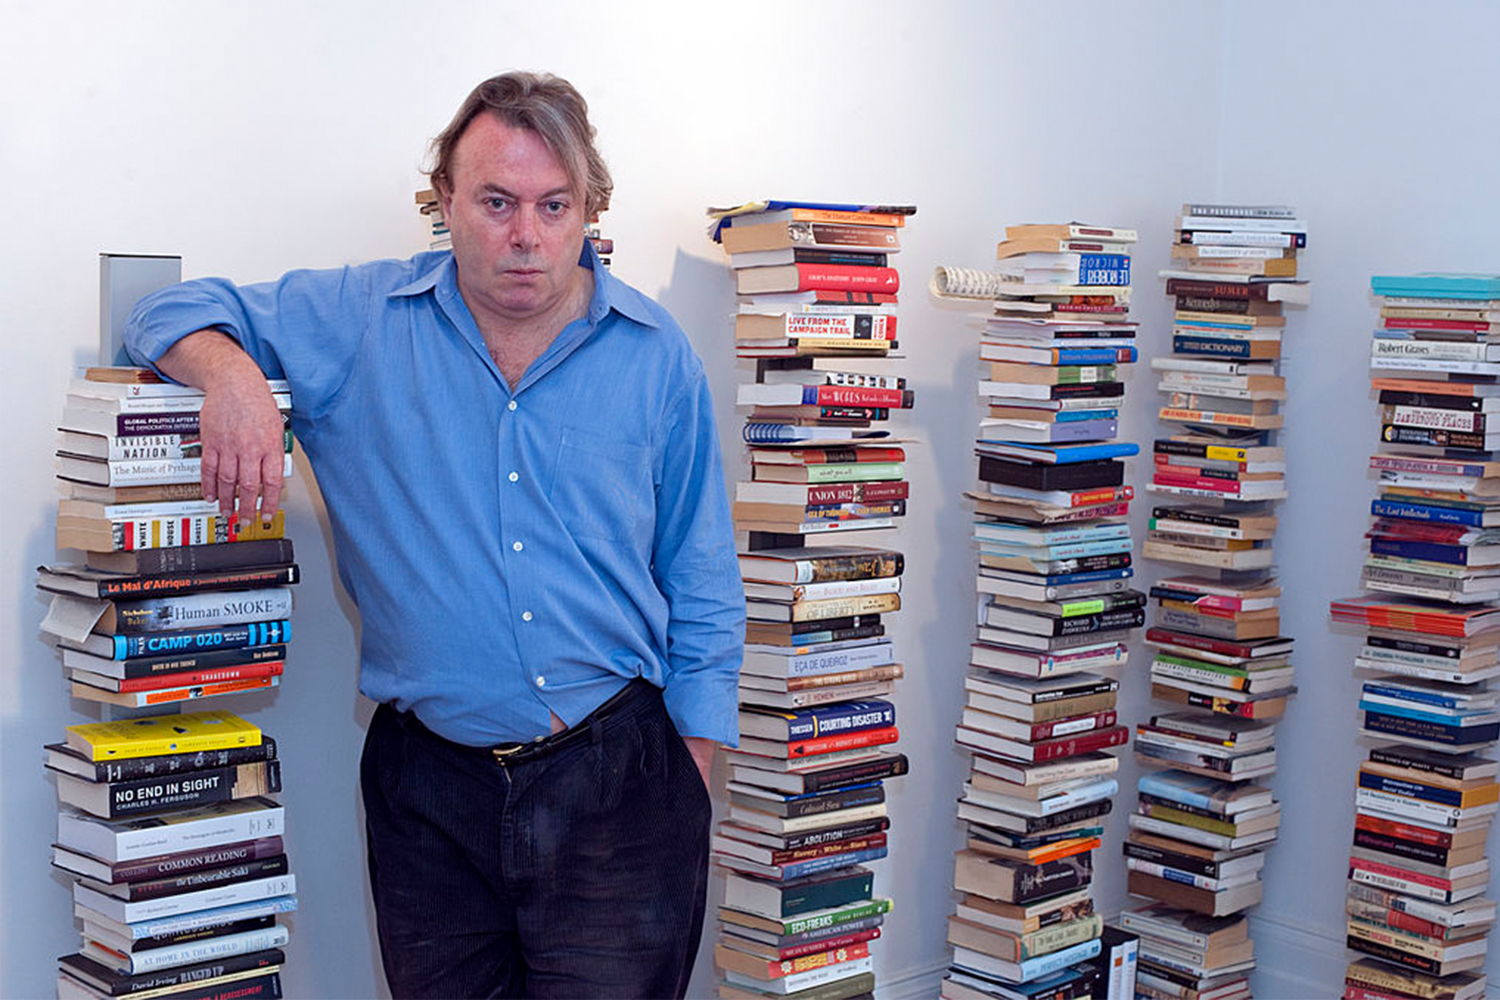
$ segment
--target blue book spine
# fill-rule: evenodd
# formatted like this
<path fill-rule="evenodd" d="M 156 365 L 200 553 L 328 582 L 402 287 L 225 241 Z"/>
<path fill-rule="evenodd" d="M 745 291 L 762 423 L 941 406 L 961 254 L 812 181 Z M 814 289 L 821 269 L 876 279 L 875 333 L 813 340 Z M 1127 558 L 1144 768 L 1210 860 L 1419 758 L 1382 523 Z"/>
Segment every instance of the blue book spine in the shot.
<path fill-rule="evenodd" d="M 1023 534 L 1024 528 L 1012 537 L 1007 537 L 1003 530 L 977 536 L 980 542 L 1021 547 L 1034 547 L 1125 538 L 1130 538 L 1129 525 L 1121 524 L 1049 531 L 1035 537 Z"/>
<path fill-rule="evenodd" d="M 1117 421 L 1110 419 L 1067 422 L 1053 424 L 1049 431 L 1049 443 L 1072 443 L 1105 440 L 1114 437 L 1118 432 Z M 1036 442 L 1000 442 L 1018 444 L 1022 446 L 1034 446 Z M 1006 428 L 993 428 L 1003 434 Z M 988 437 L 981 441 L 991 441 Z"/>
<path fill-rule="evenodd" d="M 1179 331 L 1190 334 L 1194 330 L 1202 329 L 1206 330 L 1253 331 L 1257 326 L 1253 323 L 1246 322 L 1194 320 L 1190 322 L 1179 321 L 1174 324 L 1174 328 Z"/>
<path fill-rule="evenodd" d="M 878 779 L 870 781 L 841 787 L 835 790 L 824 790 L 794 794 L 783 794 L 779 796 L 782 801 L 787 802 L 815 799 L 834 793 L 841 795 L 848 795 L 856 791 L 865 790 L 874 790 L 870 802 L 883 800 L 883 781 Z"/>
<path fill-rule="evenodd" d="M 286 642 L 291 638 L 289 621 L 279 620 L 211 628 L 169 631 L 129 635 L 113 635 L 113 660 L 170 655 L 178 653 L 240 648 Z"/>
<path fill-rule="evenodd" d="M 1371 502 L 1371 512 L 1376 516 L 1428 522 L 1449 523 L 1471 526 L 1482 527 L 1483 514 L 1479 511 L 1440 506 L 1390 501 L 1377 499 Z"/>
<path fill-rule="evenodd" d="M 1115 348 L 1059 348 L 1056 352 L 1056 365 L 1098 365 L 1122 363 L 1134 363 L 1137 359 L 1137 350 L 1133 347 L 1119 347 Z"/>
<path fill-rule="evenodd" d="M 1206 809 L 1214 809 L 1214 805 L 1208 796 L 1184 790 L 1174 783 L 1160 780 L 1158 774 L 1148 774 L 1138 778 L 1138 792 L 1174 801 L 1197 808 Z"/>
<path fill-rule="evenodd" d="M 1124 267 L 1106 266 L 1091 267 L 1085 262 L 1081 261 L 1076 274 L 1077 284 L 1081 285 L 1102 286 L 1122 286 L 1130 284 L 1130 270 L 1127 262 Z"/>
<path fill-rule="evenodd" d="M 1095 269 L 1114 270 L 1122 270 L 1128 274 L 1130 266 L 1130 256 L 1122 254 L 1087 253 L 1079 253 L 1079 270 Z"/>
<path fill-rule="evenodd" d="M 792 879 L 880 859 L 887 856 L 888 851 L 886 847 L 880 847 L 820 857 L 788 865 L 783 867 L 782 879 L 787 880 Z"/>
<path fill-rule="evenodd" d="M 1056 415 L 1056 423 L 1068 423 L 1078 421 L 1105 420 L 1115 420 L 1118 416 L 1118 409 L 1100 409 L 1098 410 L 1085 410 L 1059 411 Z"/>
<path fill-rule="evenodd" d="M 1062 586 L 1070 584 L 1095 582 L 1119 579 L 1127 579 L 1133 577 L 1133 568 L 1125 568 L 1055 575 L 1045 577 L 1045 585 L 1050 586 Z"/>
<path fill-rule="evenodd" d="M 1388 555 L 1404 558 L 1449 563 L 1455 565 L 1467 565 L 1467 550 L 1466 546 L 1379 538 L 1371 538 L 1369 541 L 1371 554 Z"/>
<path fill-rule="evenodd" d="M 1202 337 L 1173 335 L 1173 351 L 1179 353 L 1200 354 L 1231 358 L 1249 358 L 1251 353 L 1251 341 L 1228 338 Z"/>
<path fill-rule="evenodd" d="M 1132 548 L 1131 540 L 1126 538 L 1091 542 L 1084 542 L 1053 545 L 1017 547 L 999 545 L 986 542 L 981 544 L 981 551 L 997 555 L 1010 555 L 1045 561 L 1076 558 L 1093 555 L 1105 555 L 1130 552 Z"/>
<path fill-rule="evenodd" d="M 1447 727 L 1471 729 L 1485 724 L 1481 721 L 1466 724 L 1465 720 L 1495 720 L 1495 715 L 1491 710 L 1464 712 L 1425 711 L 1419 706 L 1399 706 L 1378 702 L 1372 702 L 1362 698 L 1359 704 L 1362 709 L 1386 715 L 1394 716 Z"/>
<path fill-rule="evenodd" d="M 1372 276 L 1371 281 L 1372 291 L 1379 295 L 1424 298 L 1448 298 L 1481 299 L 1500 298 L 1500 276 L 1477 274 L 1443 274 L 1436 273 L 1398 276 Z"/>
<path fill-rule="evenodd" d="M 1359 786 L 1390 794 L 1417 798 L 1457 808 L 1462 808 L 1463 793 L 1457 790 L 1425 785 L 1365 772 L 1359 772 Z"/>
<path fill-rule="evenodd" d="M 891 726 L 895 724 L 894 704 L 876 698 L 800 710 L 784 714 L 788 721 L 788 741 L 802 740 L 830 734 Z"/>
<path fill-rule="evenodd" d="M 1373 706 L 1361 701 L 1360 707 L 1365 710 L 1364 728 L 1372 731 L 1389 733 L 1446 744 L 1467 746 L 1490 741 L 1500 738 L 1500 724 L 1479 725 L 1462 727 L 1417 717 L 1409 713 L 1391 711 L 1389 706 Z"/>
<path fill-rule="evenodd" d="M 1377 682 L 1368 682 L 1363 685 L 1363 690 L 1366 694 L 1379 695 L 1428 704 L 1444 708 L 1457 709 L 1461 707 L 1457 698 L 1433 691 L 1412 690 L 1384 685 Z"/>
<path fill-rule="evenodd" d="M 1076 963 L 1090 959 L 1099 955 L 1102 948 L 1101 943 L 1098 939 L 1093 939 L 1020 963 L 1022 982 L 1027 982 L 1051 974 Z"/>
<path fill-rule="evenodd" d="M 1038 460 L 1046 456 L 1053 458 L 1053 464 L 1066 464 L 1103 459 L 1121 458 L 1139 454 L 1139 445 L 1128 442 L 1103 442 L 1096 444 L 1085 444 L 1056 447 L 1038 446 L 1025 443 L 1018 443 L 1011 445 L 1016 448 L 1035 449 L 1038 453 Z"/>

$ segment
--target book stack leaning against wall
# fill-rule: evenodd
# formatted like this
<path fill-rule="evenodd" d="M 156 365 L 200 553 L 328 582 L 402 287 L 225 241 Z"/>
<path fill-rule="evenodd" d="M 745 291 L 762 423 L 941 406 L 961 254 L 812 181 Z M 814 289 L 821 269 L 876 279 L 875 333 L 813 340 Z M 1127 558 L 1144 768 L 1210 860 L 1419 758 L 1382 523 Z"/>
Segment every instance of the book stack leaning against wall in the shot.
<path fill-rule="evenodd" d="M 1117 723 L 1115 703 L 1130 632 L 1144 623 L 1145 595 L 1130 586 L 1133 574 L 1124 461 L 1138 446 L 1115 441 L 1124 366 L 1136 360 L 1136 325 L 1128 320 L 1132 230 L 1076 225 L 1008 226 L 995 273 L 939 267 L 931 287 L 938 298 L 982 302 L 979 395 L 989 403 L 974 444 L 981 488 L 967 495 L 974 506 L 980 626 L 964 681 L 965 699 L 956 742 L 973 756 L 957 814 L 967 827 L 967 847 L 956 856 L 954 886 L 962 895 L 947 932 L 955 954 L 942 991 L 947 999 L 1131 995 L 1131 987 L 1102 973 L 1122 967 L 1099 959 L 1104 926 L 1090 896 L 1094 856 L 1116 793 L 1118 759 L 1104 750 L 1125 744 L 1129 730 Z"/>
<path fill-rule="evenodd" d="M 905 449 L 885 428 L 892 415 L 914 404 L 899 366 L 896 307 L 900 274 L 893 265 L 910 207 L 762 202 L 714 211 L 711 232 L 728 253 L 738 294 L 734 344 L 745 376 L 736 400 L 749 413 L 742 433 L 750 453 L 751 479 L 737 483 L 734 510 L 747 603 L 746 652 L 740 680 L 740 746 L 726 753 L 730 804 L 713 840 L 714 860 L 727 878 L 715 955 L 723 998 L 787 997 L 826 1000 L 868 996 L 875 988 L 873 945 L 892 902 L 875 894 L 872 862 L 887 856 L 886 779 L 907 773 L 907 758 L 893 747 L 898 737 L 893 688 L 905 670 L 886 625 L 900 607 L 905 555 L 884 541 L 906 512 Z M 856 544 L 848 536 L 873 531 L 881 542 Z"/>
<path fill-rule="evenodd" d="M 1332 618 L 1360 629 L 1363 643 L 1354 664 L 1361 683 L 1359 735 L 1371 746 L 1356 778 L 1355 823 L 1348 867 L 1346 942 L 1362 956 L 1347 968 L 1345 997 L 1480 996 L 1485 988 L 1484 964 L 1497 907 L 1486 895 L 1491 875 L 1486 844 L 1500 793 L 1492 750 L 1500 733 L 1500 695 L 1490 683 L 1500 670 L 1500 434 L 1487 424 L 1500 409 L 1500 276 L 1421 274 L 1372 278 L 1380 307 L 1371 351 L 1372 381 L 1380 408 L 1379 451 L 1369 460 L 1379 479 L 1359 597 L 1331 603 Z"/>
<path fill-rule="evenodd" d="M 290 635 L 291 591 L 299 576 L 281 512 L 266 526 L 255 513 L 227 518 L 201 496 L 198 429 L 202 392 L 162 382 L 147 369 L 92 369 L 71 384 L 60 426 L 58 548 L 80 550 L 83 562 L 40 567 L 38 585 L 51 599 L 42 630 L 57 646 L 72 696 L 123 719 L 68 727 L 66 739 L 46 747 L 46 765 L 56 779 L 60 810 L 53 864 L 72 877 L 75 913 L 82 923 L 82 948 L 60 960 L 60 996 L 164 996 L 219 987 L 245 997 L 278 997 L 286 930 L 274 917 L 295 908 L 294 886 L 281 840 L 282 808 L 267 796 L 281 790 L 281 764 L 274 739 L 228 711 L 151 715 L 189 702 L 275 688 L 280 682 Z M 291 405 L 285 382 L 269 384 L 284 414 Z"/>
<path fill-rule="evenodd" d="M 1174 566 L 1150 588 L 1158 608 L 1156 625 L 1149 630 L 1151 695 L 1167 709 L 1136 728 L 1136 757 L 1153 772 L 1140 776 L 1126 851 L 1129 892 L 1161 902 L 1126 914 L 1121 921 L 1141 931 L 1140 990 L 1152 997 L 1174 997 L 1193 989 L 1217 1000 L 1248 996 L 1254 952 L 1243 911 L 1261 900 L 1261 872 L 1279 827 L 1280 808 L 1263 779 L 1275 772 L 1274 727 L 1294 691 L 1289 638 L 1281 634 L 1279 604 L 1282 591 L 1274 565 L 1275 504 L 1286 497 L 1285 450 L 1278 440 L 1287 385 L 1279 370 L 1287 303 L 1306 304 L 1309 287 L 1297 278 L 1297 254 L 1306 243 L 1306 226 L 1287 206 L 1187 204 L 1176 223 L 1165 290 L 1173 297 L 1172 354 L 1152 360 L 1164 399 L 1158 416 L 1171 430 L 1154 442 L 1153 509 L 1143 556 Z"/>

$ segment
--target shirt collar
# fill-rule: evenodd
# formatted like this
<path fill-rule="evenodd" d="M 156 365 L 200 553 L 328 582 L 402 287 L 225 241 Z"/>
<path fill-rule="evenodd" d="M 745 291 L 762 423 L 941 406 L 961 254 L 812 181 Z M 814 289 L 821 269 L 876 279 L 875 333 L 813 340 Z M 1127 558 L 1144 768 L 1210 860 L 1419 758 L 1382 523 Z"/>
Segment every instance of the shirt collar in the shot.
<path fill-rule="evenodd" d="M 588 314 L 590 325 L 597 325 L 611 309 L 642 326 L 656 328 L 661 325 L 648 307 L 647 300 L 638 291 L 616 278 L 601 263 L 590 240 L 585 238 L 578 263 L 591 269 L 594 280 L 594 288 Z M 452 252 L 441 252 L 419 277 L 389 293 L 389 297 L 411 297 L 435 290 L 444 298 L 459 295 Z"/>

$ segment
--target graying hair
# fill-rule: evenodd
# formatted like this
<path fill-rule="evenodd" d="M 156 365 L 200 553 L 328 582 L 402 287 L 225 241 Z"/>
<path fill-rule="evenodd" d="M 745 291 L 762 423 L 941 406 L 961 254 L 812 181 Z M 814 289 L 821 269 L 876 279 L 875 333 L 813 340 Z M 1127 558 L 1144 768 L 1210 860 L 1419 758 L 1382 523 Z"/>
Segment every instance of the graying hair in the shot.
<path fill-rule="evenodd" d="M 595 131 L 588 121 L 586 101 L 568 81 L 553 75 L 516 71 L 486 79 L 470 93 L 447 126 L 431 143 L 429 178 L 436 190 L 451 195 L 454 150 L 461 136 L 480 113 L 489 112 L 511 127 L 532 130 L 559 160 L 574 190 L 583 195 L 586 219 L 591 220 L 609 207 L 613 178 L 594 144 Z"/>

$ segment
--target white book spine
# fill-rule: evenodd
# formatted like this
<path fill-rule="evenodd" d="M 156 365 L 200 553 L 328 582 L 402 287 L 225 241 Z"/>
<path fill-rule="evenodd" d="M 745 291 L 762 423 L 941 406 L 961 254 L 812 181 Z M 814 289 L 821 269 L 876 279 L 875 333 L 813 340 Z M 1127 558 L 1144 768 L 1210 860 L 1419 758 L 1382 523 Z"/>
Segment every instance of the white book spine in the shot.
<path fill-rule="evenodd" d="M 131 953 L 129 972 L 139 974 L 173 966 L 233 956 L 286 945 L 289 940 L 289 931 L 284 925 L 276 924 L 269 928 L 216 937 L 174 946 Z"/>

